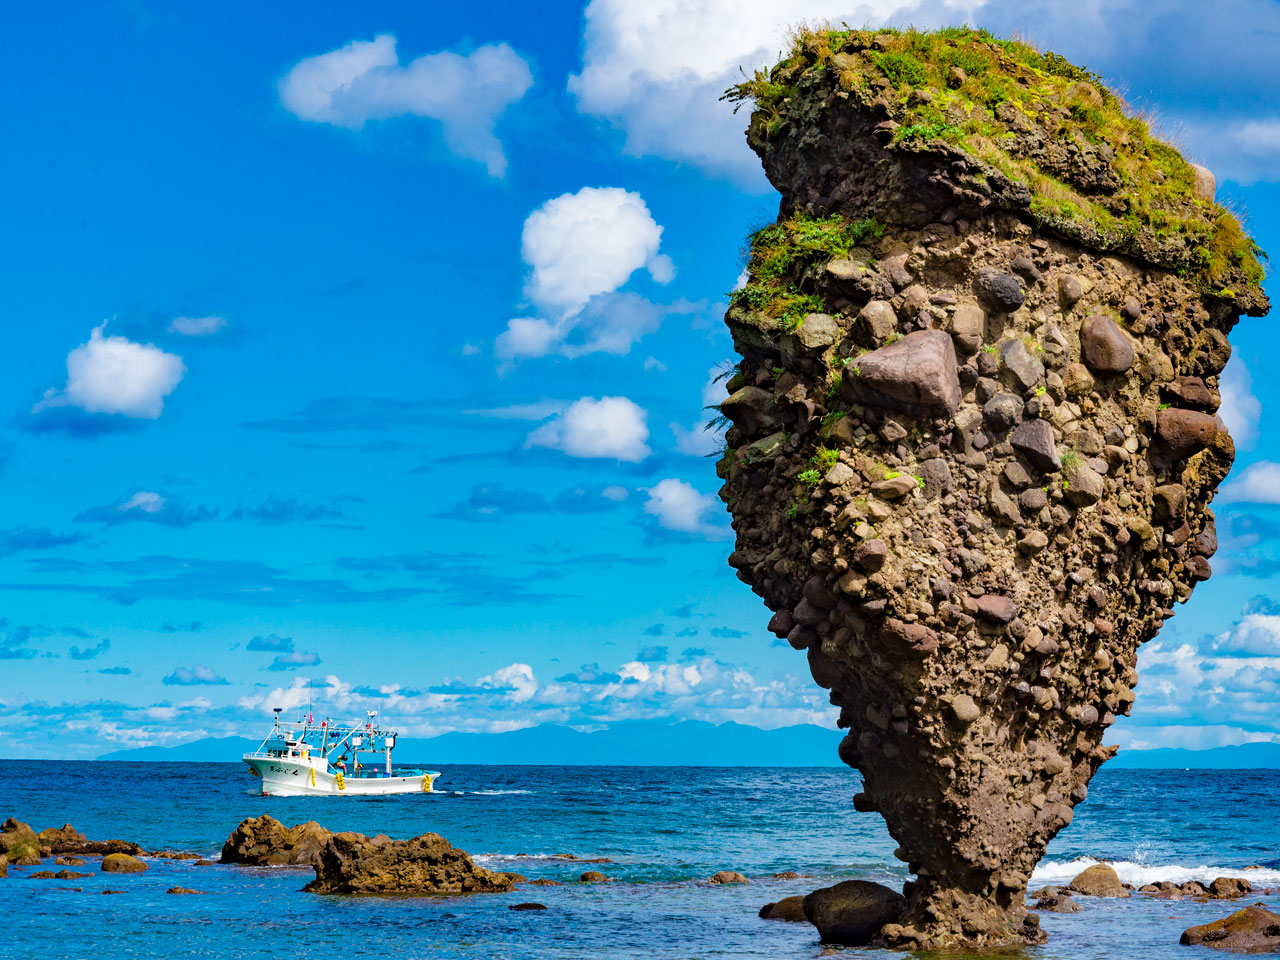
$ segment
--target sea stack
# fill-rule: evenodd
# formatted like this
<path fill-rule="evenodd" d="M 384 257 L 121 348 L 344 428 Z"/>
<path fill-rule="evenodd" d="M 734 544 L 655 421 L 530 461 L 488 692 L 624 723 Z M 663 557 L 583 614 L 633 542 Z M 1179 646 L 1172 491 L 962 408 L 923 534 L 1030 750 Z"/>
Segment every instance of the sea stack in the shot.
<path fill-rule="evenodd" d="M 1213 201 L 1213 178 L 1155 137 L 1096 76 L 1052 54 L 966 28 L 929 32 L 803 31 L 782 63 L 729 91 L 729 98 L 754 104 L 747 136 L 782 199 L 777 222 L 752 234 L 747 284 L 733 294 L 726 320 L 741 358 L 721 410 L 732 423 L 718 470 L 738 541 L 729 562 L 774 612 L 769 628 L 806 654 L 814 677 L 840 709 L 841 757 L 865 777 L 854 808 L 882 813 L 912 873 L 903 914 L 880 929 L 875 942 L 901 947 L 991 946 L 1044 939 L 1025 903 L 1027 879 L 1050 839 L 1069 822 L 1095 771 L 1115 750 L 1101 745 L 1107 727 L 1133 704 L 1138 650 L 1209 573 L 1217 538 L 1208 504 L 1233 462 L 1233 444 L 1216 410 L 1229 333 L 1240 315 L 1266 314 L 1257 249 L 1232 215 Z"/>

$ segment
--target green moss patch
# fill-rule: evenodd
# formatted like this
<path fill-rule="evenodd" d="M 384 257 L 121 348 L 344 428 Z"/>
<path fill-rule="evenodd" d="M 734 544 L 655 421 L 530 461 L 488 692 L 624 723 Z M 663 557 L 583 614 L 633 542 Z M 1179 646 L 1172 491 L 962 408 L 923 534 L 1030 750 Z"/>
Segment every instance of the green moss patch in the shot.
<path fill-rule="evenodd" d="M 888 143 L 890 150 L 956 155 L 957 150 L 980 162 L 970 185 L 979 191 L 1002 180 L 1026 186 L 1031 199 L 1022 209 L 1036 224 L 1101 252 L 1118 252 L 1179 271 L 1209 296 L 1235 300 L 1246 310 L 1264 306 L 1262 253 L 1231 212 L 1196 193 L 1194 170 L 1175 148 L 1154 136 L 1145 120 L 1134 115 L 1098 75 L 1021 41 L 998 38 L 984 30 L 957 26 L 936 31 L 823 29 L 798 31 L 789 53 L 771 70 L 759 72 L 726 92 L 727 100 L 754 102 L 753 125 L 761 124 L 767 137 L 799 135 L 812 112 L 803 107 L 839 94 L 867 108 L 886 105 L 895 126 Z M 830 239 L 847 237 L 852 221 L 828 219 L 777 225 L 778 237 L 753 237 L 753 262 L 759 247 L 764 274 L 752 268 L 757 280 L 784 276 L 802 250 L 818 251 Z M 802 247 L 801 232 L 810 231 L 814 247 Z"/>

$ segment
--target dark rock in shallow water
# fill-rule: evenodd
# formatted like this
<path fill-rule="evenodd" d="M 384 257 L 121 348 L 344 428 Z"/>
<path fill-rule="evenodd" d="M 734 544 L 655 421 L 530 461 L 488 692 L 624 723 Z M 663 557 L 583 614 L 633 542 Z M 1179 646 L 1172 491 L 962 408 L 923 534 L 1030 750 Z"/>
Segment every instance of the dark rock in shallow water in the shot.
<path fill-rule="evenodd" d="M 561 881 L 545 878 L 537 878 L 528 881 L 528 885 L 541 886 L 552 886 L 563 885 Z"/>
<path fill-rule="evenodd" d="M 466 852 L 455 848 L 440 835 L 430 833 L 408 840 L 393 840 L 383 835 L 371 838 L 351 831 L 328 836 L 313 862 L 317 877 L 303 889 L 317 893 L 369 894 L 374 893 L 453 894 L 511 891 L 515 885 L 509 877 L 477 866 Z"/>
<path fill-rule="evenodd" d="M 219 862 L 226 864 L 267 865 L 311 865 L 324 844 L 332 834 L 313 820 L 289 828 L 270 816 L 265 815 L 257 818 L 247 818 L 232 832 L 223 846 Z"/>
<path fill-rule="evenodd" d="M 1044 912 L 1067 913 L 1081 912 L 1082 907 L 1075 899 L 1063 891 L 1052 895 L 1039 898 L 1034 905 L 1033 909 Z"/>
<path fill-rule="evenodd" d="M 205 892 L 179 886 L 175 886 L 167 889 L 165 893 L 173 895 L 203 895 Z"/>
<path fill-rule="evenodd" d="M 1248 881 L 1237 878 L 1218 877 L 1208 887 L 1209 896 L 1215 899 L 1234 899 L 1252 893 L 1254 888 Z"/>
<path fill-rule="evenodd" d="M 78 857 L 70 856 L 60 856 L 55 859 L 55 865 L 70 866 L 81 866 L 85 864 L 84 860 Z"/>
<path fill-rule="evenodd" d="M 71 824 L 67 823 L 61 828 L 48 828 L 39 832 L 36 837 L 39 844 L 49 848 L 50 853 L 54 854 L 79 853 L 87 843 L 87 837 L 75 829 Z"/>
<path fill-rule="evenodd" d="M 594 883 L 607 882 L 609 878 L 601 872 L 595 871 L 586 871 L 579 876 L 578 881 L 581 883 Z"/>
<path fill-rule="evenodd" d="M 1223 919 L 1206 924 L 1191 927 L 1181 934 L 1180 943 L 1184 945 L 1196 945 L 1243 953 L 1258 953 L 1280 951 L 1280 915 L 1267 909 L 1262 904 L 1254 904 Z"/>
<path fill-rule="evenodd" d="M 1088 896 L 1119 898 L 1129 897 L 1129 893 L 1121 883 L 1114 869 L 1107 864 L 1099 863 L 1091 866 L 1074 877 L 1068 886 L 1069 890 Z"/>
<path fill-rule="evenodd" d="M 125 873 L 136 873 L 145 872 L 148 868 L 147 864 L 133 855 L 122 853 L 111 853 L 104 857 L 101 866 L 102 872 Z"/>
<path fill-rule="evenodd" d="M 805 895 L 793 895 L 773 903 L 765 904 L 760 910 L 758 915 L 763 919 L 791 922 L 806 922 L 808 919 L 804 911 Z"/>
<path fill-rule="evenodd" d="M 546 910 L 547 908 L 544 904 L 533 902 L 528 902 L 508 906 L 508 909 L 514 911 L 535 911 Z"/>
<path fill-rule="evenodd" d="M 64 869 L 53 874 L 54 878 L 59 879 L 73 879 L 84 878 L 94 876 L 90 873 L 78 872 Z"/>
<path fill-rule="evenodd" d="M 878 934 L 883 926 L 897 920 L 907 905 L 905 898 L 899 893 L 879 884 L 858 880 L 849 880 L 811 893 L 804 898 L 803 909 L 806 918 L 817 927 L 822 942 L 854 946 L 867 944 Z"/>
<path fill-rule="evenodd" d="M 726 870 L 727 871 L 719 871 L 710 878 L 709 882 L 714 885 L 750 883 L 749 879 L 740 873 Z"/>

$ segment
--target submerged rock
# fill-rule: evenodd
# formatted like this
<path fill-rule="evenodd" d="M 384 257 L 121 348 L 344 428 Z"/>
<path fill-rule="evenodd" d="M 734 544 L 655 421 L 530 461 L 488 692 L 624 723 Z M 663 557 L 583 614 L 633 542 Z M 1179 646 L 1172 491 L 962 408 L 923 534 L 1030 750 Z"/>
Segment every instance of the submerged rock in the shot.
<path fill-rule="evenodd" d="M 267 814 L 256 818 L 246 818 L 230 835 L 222 848 L 220 862 L 226 864 L 269 865 L 308 865 L 313 863 L 320 850 L 332 834 L 313 820 L 289 828 Z"/>
<path fill-rule="evenodd" d="M 172 895 L 203 895 L 205 892 L 179 886 L 174 886 L 166 890 L 166 893 Z"/>
<path fill-rule="evenodd" d="M 135 856 L 124 853 L 110 853 L 104 857 L 101 866 L 101 871 L 115 873 L 136 873 L 145 872 L 148 868 L 147 864 Z"/>
<path fill-rule="evenodd" d="M 393 893 L 429 895 L 511 891 L 516 885 L 508 876 L 476 866 L 467 852 L 455 848 L 440 835 L 429 833 L 407 840 L 393 840 L 383 835 L 371 838 L 352 831 L 328 835 L 314 860 L 315 879 L 304 887 L 304 891 L 329 894 L 372 894 Z"/>
<path fill-rule="evenodd" d="M 1243 953 L 1258 953 L 1280 951 L 1280 915 L 1267 909 L 1261 904 L 1254 904 L 1223 919 L 1206 924 L 1191 927 L 1181 934 L 1180 943 L 1184 945 L 1196 945 Z"/>
<path fill-rule="evenodd" d="M 546 905 L 535 902 L 526 902 L 508 906 L 508 909 L 514 911 L 538 911 L 547 909 Z"/>
<path fill-rule="evenodd" d="M 1139 124 L 1098 81 L 1045 70 L 1040 53 L 972 31 L 916 33 L 801 30 L 793 48 L 769 74 L 744 81 L 729 97 L 756 100 L 747 138 L 781 197 L 777 223 L 754 234 L 746 286 L 732 297 L 725 319 L 741 358 L 730 389 L 753 391 L 729 406 L 726 452 L 717 467 L 737 537 L 730 563 L 774 613 L 769 628 L 806 656 L 810 671 L 840 712 L 841 758 L 864 774 L 855 810 L 882 813 L 911 874 L 901 917 L 880 934 L 889 945 L 920 948 L 992 947 L 1044 939 L 1025 899 L 1027 881 L 1050 840 L 1069 823 L 1096 769 L 1116 751 L 1102 737 L 1134 704 L 1139 649 L 1207 575 L 1216 539 L 1208 504 L 1231 466 L 1234 447 L 1215 411 L 1233 324 L 1268 311 L 1254 249 L 1231 214 L 1194 194 L 1192 169 L 1172 149 L 1147 137 L 1114 136 Z M 1085 94 L 1108 126 L 1084 129 L 1066 106 Z M 982 83 L 952 77 L 957 56 L 982 64 Z M 810 314 L 821 314 L 821 338 L 804 347 L 796 333 Z M 981 93 L 997 80 L 1013 101 L 989 103 Z M 1130 211 L 1122 227 L 1101 209 Z"/>
<path fill-rule="evenodd" d="M 803 898 L 803 911 L 806 918 L 817 928 L 822 942 L 856 946 L 869 944 L 885 925 L 897 921 L 906 907 L 906 900 L 902 895 L 880 884 L 858 880 L 850 880 L 812 892 Z"/>
<path fill-rule="evenodd" d="M 763 919 L 791 922 L 804 922 L 808 920 L 804 910 L 805 895 L 792 895 L 773 903 L 765 904 L 760 910 L 758 916 Z"/>
<path fill-rule="evenodd" d="M 599 883 L 606 882 L 610 879 L 606 875 L 598 871 L 585 871 L 578 877 L 578 882 L 583 883 Z"/>

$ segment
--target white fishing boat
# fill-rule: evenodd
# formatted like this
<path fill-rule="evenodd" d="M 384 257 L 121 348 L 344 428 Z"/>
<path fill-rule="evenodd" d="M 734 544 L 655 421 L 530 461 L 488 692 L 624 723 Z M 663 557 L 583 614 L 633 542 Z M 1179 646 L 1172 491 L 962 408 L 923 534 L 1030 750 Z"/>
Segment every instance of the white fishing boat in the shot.
<path fill-rule="evenodd" d="M 397 734 L 376 726 L 376 711 L 369 711 L 367 723 L 334 721 L 326 718 L 317 724 L 309 714 L 292 724 L 281 724 L 281 708 L 276 708 L 273 729 L 257 750 L 242 755 L 254 776 L 261 777 L 262 795 L 281 796 L 316 795 L 360 796 L 430 792 L 440 773 L 415 769 L 393 768 L 391 758 Z"/>

